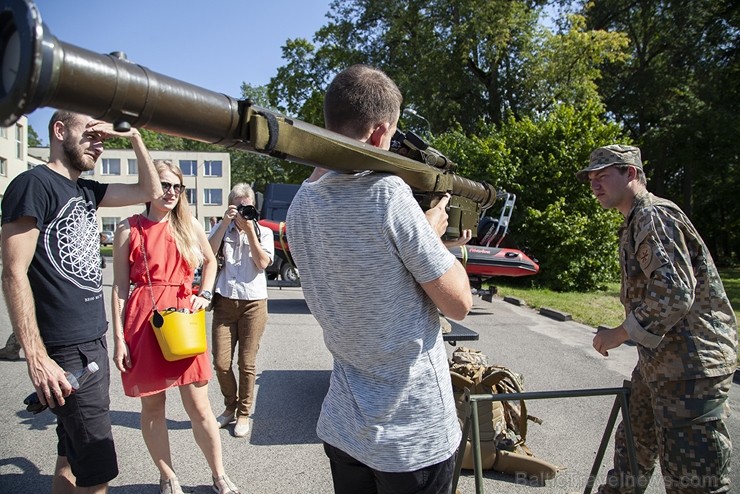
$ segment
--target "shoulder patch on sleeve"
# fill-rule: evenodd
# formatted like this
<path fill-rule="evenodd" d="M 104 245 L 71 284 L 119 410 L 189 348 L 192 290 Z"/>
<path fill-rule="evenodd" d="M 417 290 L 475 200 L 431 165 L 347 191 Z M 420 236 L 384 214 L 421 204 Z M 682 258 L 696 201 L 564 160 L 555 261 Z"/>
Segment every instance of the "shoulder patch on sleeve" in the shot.
<path fill-rule="evenodd" d="M 667 261 L 667 256 L 663 253 L 661 244 L 652 241 L 651 237 L 648 237 L 640 244 L 637 250 L 637 260 L 644 274 L 648 277 L 658 268 L 665 264 Z"/>

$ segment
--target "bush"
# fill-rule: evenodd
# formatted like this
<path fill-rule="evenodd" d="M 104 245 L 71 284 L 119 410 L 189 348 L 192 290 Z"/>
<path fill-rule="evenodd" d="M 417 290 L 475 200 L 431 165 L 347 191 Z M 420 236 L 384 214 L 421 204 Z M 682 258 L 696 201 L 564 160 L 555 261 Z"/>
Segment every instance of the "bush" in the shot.
<path fill-rule="evenodd" d="M 460 164 L 460 174 L 474 180 L 486 181 L 517 195 L 516 208 L 510 226 L 510 236 L 540 262 L 540 273 L 535 279 L 538 284 L 558 291 L 603 289 L 607 283 L 618 280 L 617 229 L 622 220 L 620 215 L 613 211 L 604 211 L 592 195 L 588 186 L 578 182 L 574 174 L 586 165 L 589 153 L 598 146 L 618 142 L 625 142 L 617 125 L 603 122 L 600 105 L 594 104 L 579 110 L 563 104 L 537 121 L 507 119 L 500 128 L 483 124 L 477 137 L 464 136 L 459 129 L 439 137 L 433 144 Z"/>

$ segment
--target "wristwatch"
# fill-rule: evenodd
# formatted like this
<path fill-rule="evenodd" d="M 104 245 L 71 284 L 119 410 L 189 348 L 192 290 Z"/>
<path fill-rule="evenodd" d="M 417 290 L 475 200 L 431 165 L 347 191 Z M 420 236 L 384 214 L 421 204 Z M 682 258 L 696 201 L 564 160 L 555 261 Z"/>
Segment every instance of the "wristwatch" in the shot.
<path fill-rule="evenodd" d="M 212 297 L 212 293 L 210 291 L 206 290 L 199 292 L 199 295 L 209 301 L 211 301 Z"/>

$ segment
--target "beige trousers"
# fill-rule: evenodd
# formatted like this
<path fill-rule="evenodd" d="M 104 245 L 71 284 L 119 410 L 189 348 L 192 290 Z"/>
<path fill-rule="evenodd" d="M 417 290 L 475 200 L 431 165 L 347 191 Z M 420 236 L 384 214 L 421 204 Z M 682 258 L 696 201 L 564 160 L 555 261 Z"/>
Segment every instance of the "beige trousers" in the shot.
<path fill-rule="evenodd" d="M 231 299 L 216 294 L 214 300 L 212 334 L 212 349 L 214 366 L 226 409 L 230 411 L 236 411 L 238 416 L 248 416 L 252 409 L 256 371 L 256 358 L 261 338 L 265 330 L 267 318 L 267 300 L 248 301 Z M 237 344 L 239 348 L 237 364 L 239 373 L 238 388 L 235 375 L 232 368 L 234 354 Z"/>

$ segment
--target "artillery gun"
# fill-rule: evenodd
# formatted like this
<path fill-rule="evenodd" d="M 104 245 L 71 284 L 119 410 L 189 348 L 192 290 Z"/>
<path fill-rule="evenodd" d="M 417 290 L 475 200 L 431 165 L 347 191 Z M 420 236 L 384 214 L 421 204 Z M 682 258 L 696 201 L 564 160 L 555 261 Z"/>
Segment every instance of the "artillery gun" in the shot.
<path fill-rule="evenodd" d="M 412 133 L 397 132 L 389 152 L 313 125 L 258 106 L 248 99 L 239 100 L 160 74 L 126 59 L 122 52 L 99 54 L 58 40 L 44 23 L 36 6 L 29 0 L 5 0 L 0 10 L 0 126 L 10 126 L 23 115 L 45 106 L 82 113 L 115 124 L 120 130 L 132 126 L 239 150 L 267 155 L 297 163 L 349 173 L 370 170 L 396 174 L 410 186 L 423 210 L 433 206 L 442 194 L 451 194 L 448 210 L 449 219 L 445 238 L 456 239 L 467 229 L 478 235 L 478 244 L 450 249 L 466 265 L 472 281 L 479 283 L 496 276 L 526 276 L 538 273 L 537 263 L 518 250 L 498 247 L 507 232 L 515 197 L 484 182 L 475 182 L 456 174 L 457 164 Z M 499 197 L 505 200 L 498 221 L 485 215 Z"/>
<path fill-rule="evenodd" d="M 455 164 L 439 153 L 416 149 L 415 160 L 394 152 L 382 150 L 313 125 L 258 106 L 248 99 L 240 100 L 163 75 L 127 60 L 121 52 L 100 54 L 57 40 L 43 22 L 39 10 L 30 0 L 5 0 L 0 10 L 0 126 L 10 126 L 23 115 L 45 106 L 82 113 L 115 124 L 119 129 L 132 126 L 239 150 L 268 155 L 293 162 L 344 172 L 371 170 L 392 173 L 403 179 L 416 193 L 422 207 L 428 207 L 446 193 L 450 193 L 448 238 L 457 238 L 464 229 L 476 230 L 479 219 L 496 201 L 496 190 L 492 185 L 467 179 L 454 173 Z"/>

